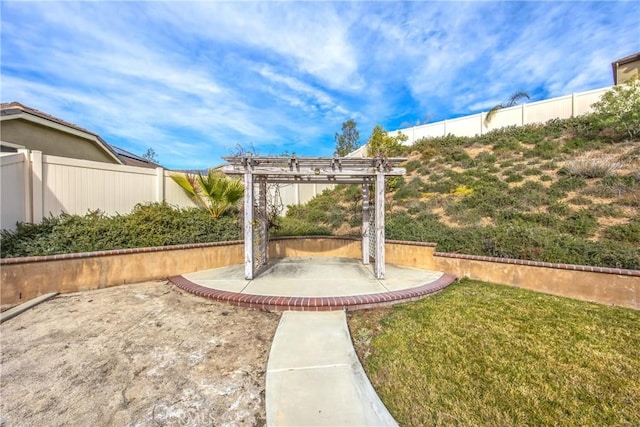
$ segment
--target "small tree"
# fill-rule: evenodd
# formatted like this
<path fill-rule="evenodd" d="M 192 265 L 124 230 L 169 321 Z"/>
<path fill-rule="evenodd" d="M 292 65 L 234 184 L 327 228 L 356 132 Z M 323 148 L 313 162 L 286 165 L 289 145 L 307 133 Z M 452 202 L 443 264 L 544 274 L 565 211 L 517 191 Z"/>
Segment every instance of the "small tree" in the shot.
<path fill-rule="evenodd" d="M 490 109 L 487 113 L 484 120 L 485 126 L 489 126 L 488 125 L 495 114 L 501 109 L 512 107 L 516 105 L 518 101 L 524 98 L 529 99 L 531 98 L 526 92 L 522 91 L 518 91 L 511 95 L 511 96 L 507 102 L 499 104 Z"/>
<path fill-rule="evenodd" d="M 157 155 L 157 154 L 153 148 L 148 148 L 144 155 L 141 157 L 144 159 L 152 163 L 158 164 Z"/>
<path fill-rule="evenodd" d="M 356 149 L 360 147 L 360 139 L 359 132 L 356 127 L 356 123 L 353 119 L 349 119 L 342 124 L 341 134 L 337 133 L 335 134 L 336 150 L 336 154 L 342 158 L 352 152 Z"/>
<path fill-rule="evenodd" d="M 640 134 L 640 77 L 635 77 L 623 84 L 618 85 L 605 93 L 600 100 L 592 105 L 595 111 L 594 116 L 600 127 L 610 129 L 620 136 L 625 135 L 632 139 Z"/>
<path fill-rule="evenodd" d="M 238 204 L 244 195 L 244 186 L 240 181 L 231 179 L 211 169 L 204 176 L 200 172 L 196 175 L 188 174 L 175 174 L 171 175 L 173 180 L 182 188 L 197 205 L 208 210 L 212 217 L 216 219 L 229 209 Z"/>
<path fill-rule="evenodd" d="M 368 142 L 368 150 L 369 156 L 390 156 L 399 155 L 402 151 L 402 142 L 406 141 L 408 137 L 400 132 L 395 136 L 391 137 L 381 125 L 376 125 L 373 130 Z"/>

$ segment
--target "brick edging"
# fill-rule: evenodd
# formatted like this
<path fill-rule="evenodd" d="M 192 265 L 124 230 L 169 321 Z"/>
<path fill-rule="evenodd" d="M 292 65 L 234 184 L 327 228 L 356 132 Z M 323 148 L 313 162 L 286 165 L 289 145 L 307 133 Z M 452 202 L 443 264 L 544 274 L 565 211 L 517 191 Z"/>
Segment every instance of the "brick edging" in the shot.
<path fill-rule="evenodd" d="M 635 270 L 603 267 L 579 265 L 571 264 L 553 263 L 537 261 L 515 259 L 484 256 L 439 252 L 435 252 L 434 257 L 452 258 L 479 261 L 491 262 L 498 263 L 550 268 L 566 270 L 591 272 L 609 274 L 640 277 L 640 270 Z"/>
<path fill-rule="evenodd" d="M 76 253 L 26 257 L 6 258 L 0 259 L 0 265 L 5 265 L 64 260 L 121 255 L 143 253 L 158 252 L 189 249 L 193 249 L 220 246 L 228 246 L 242 244 L 244 240 L 237 241 L 215 242 L 176 245 L 152 247 L 119 249 L 112 250 Z"/>
<path fill-rule="evenodd" d="M 297 311 L 311 311 L 358 310 L 390 305 L 419 299 L 442 290 L 454 282 L 457 277 L 446 273 L 434 281 L 421 286 L 402 290 L 371 294 L 336 297 L 311 297 L 275 296 L 244 294 L 205 287 L 197 284 L 181 276 L 168 277 L 169 282 L 187 292 L 216 301 L 228 303 L 237 306 L 274 311 L 292 310 Z"/>

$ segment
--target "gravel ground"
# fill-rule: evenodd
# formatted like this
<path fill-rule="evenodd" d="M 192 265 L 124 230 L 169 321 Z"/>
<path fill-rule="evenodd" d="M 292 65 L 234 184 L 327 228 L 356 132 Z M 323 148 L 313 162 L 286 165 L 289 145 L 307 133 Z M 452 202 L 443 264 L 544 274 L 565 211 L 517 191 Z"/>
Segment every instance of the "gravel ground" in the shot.
<path fill-rule="evenodd" d="M 264 395 L 265 372 L 270 345 L 279 320 L 278 314 L 234 307 L 190 295 L 164 282 L 151 282 L 58 296 L 0 325 L 1 365 L 0 426 L 107 425 L 177 425 L 186 426 L 217 425 L 265 425 Z"/>

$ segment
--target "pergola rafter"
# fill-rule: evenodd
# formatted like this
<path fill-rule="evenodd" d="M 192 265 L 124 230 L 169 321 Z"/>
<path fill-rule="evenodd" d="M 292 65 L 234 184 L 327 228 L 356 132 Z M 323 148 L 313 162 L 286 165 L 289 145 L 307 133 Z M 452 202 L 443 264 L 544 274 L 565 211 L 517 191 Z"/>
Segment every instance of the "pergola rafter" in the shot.
<path fill-rule="evenodd" d="M 332 184 L 361 184 L 363 189 L 363 213 L 362 258 L 364 264 L 368 264 L 370 259 L 369 246 L 370 203 L 369 190 L 370 185 L 375 185 L 375 266 L 374 271 L 376 278 L 383 279 L 385 274 L 384 229 L 384 212 L 385 180 L 386 176 L 397 176 L 404 175 L 406 169 L 397 167 L 406 158 L 390 158 L 384 157 L 362 158 L 336 157 L 298 157 L 294 154 L 290 157 L 236 156 L 223 158 L 229 163 L 222 170 L 228 175 L 243 175 L 245 187 L 244 206 L 245 277 L 249 280 L 253 279 L 255 272 L 255 251 L 253 234 L 256 228 L 262 226 L 255 221 L 254 211 L 255 201 L 254 184 L 259 184 L 259 191 L 257 208 L 262 212 L 266 212 L 266 184 L 271 183 L 302 184 L 309 183 Z M 258 248 L 262 260 L 266 262 L 268 237 L 265 237 L 258 242 L 264 247 Z"/>

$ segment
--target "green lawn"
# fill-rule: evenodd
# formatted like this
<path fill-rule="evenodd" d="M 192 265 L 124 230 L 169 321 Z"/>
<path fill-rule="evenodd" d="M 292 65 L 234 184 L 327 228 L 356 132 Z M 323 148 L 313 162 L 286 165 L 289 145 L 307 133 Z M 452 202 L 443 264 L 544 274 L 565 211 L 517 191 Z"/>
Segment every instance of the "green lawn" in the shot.
<path fill-rule="evenodd" d="M 491 425 L 640 426 L 640 311 L 605 306 L 537 293 L 525 290 L 464 279 L 430 298 L 388 309 L 363 311 L 350 315 L 349 324 L 356 348 L 372 383 L 388 408 L 401 426 L 452 425 Z"/>

